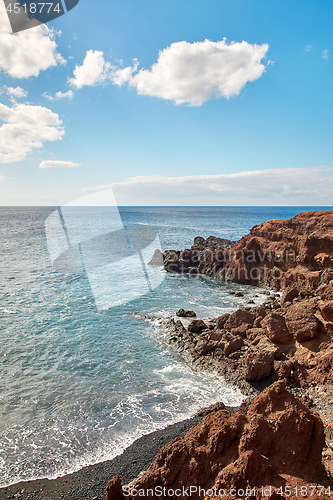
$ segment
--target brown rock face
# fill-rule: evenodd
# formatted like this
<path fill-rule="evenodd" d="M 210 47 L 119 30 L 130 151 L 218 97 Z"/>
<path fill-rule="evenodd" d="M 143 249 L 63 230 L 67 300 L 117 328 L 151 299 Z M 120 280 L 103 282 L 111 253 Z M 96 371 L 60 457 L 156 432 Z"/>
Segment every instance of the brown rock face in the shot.
<path fill-rule="evenodd" d="M 333 322 L 333 301 L 330 301 L 325 303 L 320 307 L 321 311 L 323 317 L 326 321 Z"/>
<path fill-rule="evenodd" d="M 309 300 L 305 300 L 288 308 L 288 310 L 285 316 L 286 324 L 289 331 L 296 340 L 300 342 L 303 342 L 317 337 L 320 323 L 315 314 L 317 307 L 315 302 L 311 299 Z"/>
<path fill-rule="evenodd" d="M 217 410 L 204 417 L 198 425 L 191 428 L 184 438 L 177 438 L 160 450 L 150 468 L 144 472 L 126 488 L 126 498 L 132 500 L 149 489 L 153 492 L 149 498 L 156 500 L 160 497 L 155 492 L 155 487 L 166 488 L 170 500 L 177 498 L 187 498 L 187 495 L 172 494 L 171 490 L 182 490 L 192 486 L 192 500 L 221 498 L 215 494 L 199 494 L 199 487 L 206 490 L 226 490 L 225 498 L 229 498 L 230 489 L 255 489 L 256 498 L 262 498 L 261 492 L 263 487 L 271 490 L 272 498 L 282 498 L 275 495 L 278 487 L 288 485 L 292 487 L 312 483 L 322 484 L 324 472 L 321 463 L 321 455 L 324 442 L 324 430 L 320 419 L 285 389 L 285 382 L 279 381 L 264 391 L 247 407 L 233 415 L 225 410 Z M 291 499 L 299 498 L 292 489 Z M 316 494 L 312 498 L 319 498 Z"/>
<path fill-rule="evenodd" d="M 188 330 L 193 333 L 200 333 L 206 329 L 207 327 L 207 325 L 201 320 L 192 320 L 188 326 Z"/>
<path fill-rule="evenodd" d="M 280 314 L 274 312 L 267 315 L 261 322 L 262 328 L 264 328 L 268 338 L 274 342 L 281 344 L 287 344 L 292 341 L 293 338 L 286 325 L 285 318 Z"/>
<path fill-rule="evenodd" d="M 124 498 L 122 488 L 121 480 L 119 476 L 115 476 L 107 483 L 106 492 L 106 500 L 123 500 Z"/>
<path fill-rule="evenodd" d="M 273 350 L 266 350 L 250 351 L 247 356 L 245 360 L 245 376 L 246 380 L 251 381 L 258 381 L 266 378 L 272 375 L 273 371 L 275 356 Z"/>
<path fill-rule="evenodd" d="M 328 269 L 333 270 L 333 211 L 315 211 L 301 213 L 290 219 L 269 221 L 253 227 L 250 233 L 234 244 L 221 240 L 220 247 L 216 246 L 217 240 L 205 247 L 203 238 L 196 238 L 198 244 L 193 246 L 191 250 L 186 250 L 182 252 L 170 250 L 164 252 L 163 256 L 165 269 L 170 272 L 203 274 L 228 281 L 258 285 L 263 284 L 279 289 L 290 287 L 289 299 L 283 298 L 286 303 L 296 297 L 296 290 L 307 290 L 310 295 L 323 282 L 321 278 Z M 333 279 L 333 272 L 327 276 L 325 283 Z M 333 300 L 333 286 L 330 290 L 330 297 L 324 300 Z"/>

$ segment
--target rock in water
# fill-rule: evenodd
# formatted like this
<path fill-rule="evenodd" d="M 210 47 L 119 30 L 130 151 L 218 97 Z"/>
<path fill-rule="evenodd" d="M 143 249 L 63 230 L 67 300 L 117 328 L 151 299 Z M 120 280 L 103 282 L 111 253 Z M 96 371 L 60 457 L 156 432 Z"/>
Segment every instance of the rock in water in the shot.
<path fill-rule="evenodd" d="M 194 311 L 190 310 L 187 310 L 181 309 L 177 311 L 176 315 L 179 317 L 186 317 L 184 318 L 191 317 L 196 317 L 196 313 Z"/>
<path fill-rule="evenodd" d="M 153 255 L 151 260 L 149 261 L 148 265 L 153 266 L 163 266 L 163 256 L 162 252 L 158 249 L 156 249 Z"/>

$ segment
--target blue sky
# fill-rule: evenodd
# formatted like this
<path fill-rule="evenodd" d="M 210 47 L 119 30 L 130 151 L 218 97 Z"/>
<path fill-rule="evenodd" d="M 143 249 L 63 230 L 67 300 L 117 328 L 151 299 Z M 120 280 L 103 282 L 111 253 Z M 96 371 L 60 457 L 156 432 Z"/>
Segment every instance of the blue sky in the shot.
<path fill-rule="evenodd" d="M 73 10 L 48 25 L 48 29 L 37 27 L 14 35 L 9 33 L 8 22 L 2 4 L 0 37 L 0 205 L 58 205 L 107 187 L 113 187 L 119 205 L 333 205 L 332 91 L 333 33 L 333 0 L 305 1 L 224 0 L 201 2 L 194 0 L 104 2 L 81 0 Z"/>

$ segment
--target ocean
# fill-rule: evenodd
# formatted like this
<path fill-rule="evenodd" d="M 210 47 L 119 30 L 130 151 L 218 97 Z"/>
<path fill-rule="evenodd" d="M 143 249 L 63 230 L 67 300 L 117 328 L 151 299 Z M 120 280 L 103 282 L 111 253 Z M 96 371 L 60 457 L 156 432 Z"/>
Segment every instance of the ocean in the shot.
<path fill-rule="evenodd" d="M 163 273 L 158 268 L 150 271 L 161 283 L 144 294 L 109 308 L 98 308 L 86 273 L 60 272 L 52 268 L 44 223 L 57 207 L 2 207 L 0 211 L 0 316 L 1 320 L 0 337 L 1 386 L 0 395 L 0 487 L 20 481 L 45 477 L 51 478 L 78 470 L 84 466 L 112 458 L 120 453 L 138 437 L 191 416 L 200 408 L 221 400 L 229 406 L 239 405 L 244 398 L 240 391 L 227 385 L 218 375 L 193 372 L 163 341 L 163 329 L 154 321 L 142 321 L 140 314 L 169 318 L 180 308 L 192 309 L 203 319 L 212 318 L 243 306 L 252 298 L 258 305 L 262 299 L 255 287 L 223 283 L 203 277 L 192 277 Z M 157 229 L 162 250 L 171 248 L 180 249 L 189 248 L 196 236 L 214 236 L 236 240 L 246 234 L 252 226 L 266 220 L 292 217 L 300 212 L 315 209 L 310 207 L 119 207 L 123 226 L 139 225 Z M 101 212 L 91 210 L 97 225 Z M 236 297 L 228 292 L 243 291 L 244 297 Z M 121 293 L 123 284 L 120 280 L 114 293 Z"/>

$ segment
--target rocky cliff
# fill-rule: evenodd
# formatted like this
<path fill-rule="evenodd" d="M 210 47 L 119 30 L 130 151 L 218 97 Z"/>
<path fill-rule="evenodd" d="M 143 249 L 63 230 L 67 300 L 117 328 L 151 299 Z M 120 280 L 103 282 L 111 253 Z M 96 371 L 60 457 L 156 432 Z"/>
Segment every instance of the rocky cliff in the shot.
<path fill-rule="evenodd" d="M 333 267 L 333 212 L 329 211 L 303 212 L 291 219 L 269 221 L 253 227 L 249 233 L 234 244 L 228 240 L 222 240 L 217 247 L 212 236 L 206 240 L 197 238 L 192 248 L 182 251 L 166 250 L 163 255 L 165 269 L 169 272 L 188 273 L 195 274 L 199 273 L 229 281 L 257 285 L 267 285 L 277 289 L 285 288 L 289 285 L 296 285 L 304 289 L 313 290 L 318 287 L 323 270 Z"/>
<path fill-rule="evenodd" d="M 126 488 L 124 498 L 120 477 L 114 477 L 107 486 L 107 500 L 134 499 L 142 491 L 146 497 L 157 499 L 155 487 L 166 488 L 166 498 L 189 498 L 182 488 L 193 487 L 191 498 L 195 500 L 226 498 L 329 498 L 333 493 L 333 467 L 326 466 L 332 455 L 329 446 L 323 454 L 325 430 L 328 445 L 333 446 L 333 212 L 304 212 L 289 220 L 274 220 L 256 226 L 238 242 L 196 239 L 192 248 L 183 252 L 165 252 L 163 256 L 166 271 L 199 273 L 237 282 L 268 286 L 283 290 L 282 298 L 269 297 L 261 307 L 247 307 L 209 321 L 194 319 L 185 327 L 181 321 L 172 319 L 165 326 L 169 332 L 169 344 L 195 368 L 214 369 L 250 395 L 252 388 L 268 387 L 234 414 L 218 405 L 207 411 L 208 415 L 183 438 L 177 438 L 160 450 L 151 466 Z M 324 426 L 319 415 L 311 412 L 310 407 L 320 410 Z M 325 460 L 327 474 L 323 466 Z"/>

